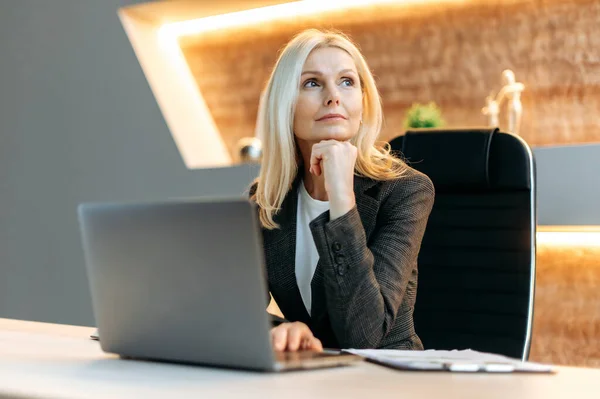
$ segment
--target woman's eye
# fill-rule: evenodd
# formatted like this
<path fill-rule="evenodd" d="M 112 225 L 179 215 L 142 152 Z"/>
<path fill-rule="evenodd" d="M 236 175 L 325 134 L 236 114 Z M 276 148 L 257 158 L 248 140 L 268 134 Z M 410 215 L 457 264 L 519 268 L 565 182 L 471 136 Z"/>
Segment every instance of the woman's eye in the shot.
<path fill-rule="evenodd" d="M 353 79 L 349 78 L 344 78 L 342 82 L 342 84 L 349 87 L 354 85 L 354 83 Z"/>
<path fill-rule="evenodd" d="M 317 86 L 317 82 L 311 79 L 311 80 L 306 81 L 303 86 L 306 88 L 316 87 Z"/>

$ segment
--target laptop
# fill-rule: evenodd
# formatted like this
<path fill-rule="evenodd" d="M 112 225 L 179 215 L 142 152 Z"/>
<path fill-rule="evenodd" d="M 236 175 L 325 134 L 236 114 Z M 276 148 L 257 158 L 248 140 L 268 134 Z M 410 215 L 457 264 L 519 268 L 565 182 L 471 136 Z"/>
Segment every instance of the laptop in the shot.
<path fill-rule="evenodd" d="M 266 311 L 268 294 L 264 264 L 264 255 L 256 205 L 244 198 L 171 201 L 158 203 L 82 204 L 78 207 L 79 222 L 94 313 L 102 350 L 128 358 L 173 362 L 252 370 L 277 371 L 340 366 L 359 361 L 359 357 L 338 351 L 311 352 L 275 352 L 271 347 L 269 315 Z"/>

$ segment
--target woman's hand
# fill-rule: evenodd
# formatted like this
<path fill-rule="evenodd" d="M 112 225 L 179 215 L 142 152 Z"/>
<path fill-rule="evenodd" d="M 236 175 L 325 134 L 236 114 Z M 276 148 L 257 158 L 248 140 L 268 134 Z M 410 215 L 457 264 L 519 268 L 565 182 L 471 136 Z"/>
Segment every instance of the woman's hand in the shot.
<path fill-rule="evenodd" d="M 334 140 L 325 140 L 313 145 L 310 160 L 310 172 L 317 176 L 323 175 L 325 180 L 325 188 L 327 192 L 330 203 L 330 220 L 336 219 L 349 211 L 355 206 L 354 183 L 354 170 L 357 157 L 357 148 L 349 142 L 342 142 Z"/>
<path fill-rule="evenodd" d="M 271 337 L 273 348 L 277 351 L 287 351 L 310 350 L 320 352 L 323 350 L 320 340 L 316 338 L 306 324 L 299 322 L 294 322 L 292 323 L 283 323 L 278 326 L 271 329 Z"/>

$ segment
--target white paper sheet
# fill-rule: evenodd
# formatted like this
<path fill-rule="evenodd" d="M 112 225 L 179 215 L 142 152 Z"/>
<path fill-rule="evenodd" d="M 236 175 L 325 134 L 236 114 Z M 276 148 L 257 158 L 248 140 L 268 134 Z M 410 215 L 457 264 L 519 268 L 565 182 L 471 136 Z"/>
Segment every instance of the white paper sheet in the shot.
<path fill-rule="evenodd" d="M 539 363 L 526 362 L 500 355 L 469 350 L 435 350 L 417 351 L 395 350 L 366 350 L 346 349 L 345 351 L 360 356 L 377 363 L 397 368 L 411 370 L 451 371 L 458 372 L 529 372 L 544 373 L 553 372 L 553 366 Z"/>

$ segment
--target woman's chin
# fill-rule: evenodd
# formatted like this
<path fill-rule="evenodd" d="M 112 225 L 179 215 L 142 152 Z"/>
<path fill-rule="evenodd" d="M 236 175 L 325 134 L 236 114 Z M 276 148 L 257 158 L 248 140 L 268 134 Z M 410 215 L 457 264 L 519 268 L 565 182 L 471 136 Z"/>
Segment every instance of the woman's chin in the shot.
<path fill-rule="evenodd" d="M 317 136 L 319 141 L 328 140 L 346 141 L 351 139 L 354 136 L 346 131 L 338 131 L 332 130 L 334 131 L 326 131 L 318 132 L 315 136 L 316 138 Z"/>

